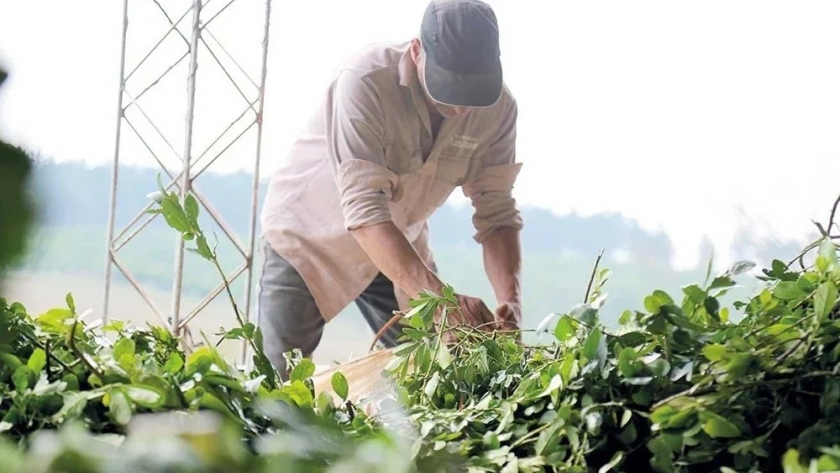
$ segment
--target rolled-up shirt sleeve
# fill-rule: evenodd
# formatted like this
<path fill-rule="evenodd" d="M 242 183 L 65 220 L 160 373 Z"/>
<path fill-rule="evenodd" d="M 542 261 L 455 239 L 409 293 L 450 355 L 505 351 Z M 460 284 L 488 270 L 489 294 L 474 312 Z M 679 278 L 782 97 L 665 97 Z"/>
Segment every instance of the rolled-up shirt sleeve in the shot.
<path fill-rule="evenodd" d="M 494 139 L 481 156 L 481 166 L 476 174 L 462 185 L 463 194 L 471 200 L 474 210 L 472 219 L 475 230 L 474 238 L 479 244 L 489 234 L 499 227 L 523 228 L 523 220 L 512 193 L 515 182 L 523 164 L 516 162 L 516 129 L 518 112 L 516 102 L 511 97 L 509 105 L 500 120 L 500 128 Z"/>
<path fill-rule="evenodd" d="M 351 71 L 343 71 L 335 81 L 328 99 L 330 103 L 327 108 L 326 135 L 330 166 L 335 177 L 346 228 L 350 230 L 391 220 L 389 206 L 397 176 L 386 167 L 383 142 L 384 116 L 375 91 L 371 85 Z"/>

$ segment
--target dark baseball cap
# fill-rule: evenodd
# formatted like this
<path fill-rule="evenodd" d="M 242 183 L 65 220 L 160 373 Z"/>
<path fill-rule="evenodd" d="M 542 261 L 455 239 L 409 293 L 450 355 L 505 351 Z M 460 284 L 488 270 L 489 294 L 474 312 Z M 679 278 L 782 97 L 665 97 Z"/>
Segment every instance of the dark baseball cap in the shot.
<path fill-rule="evenodd" d="M 486 3 L 479 0 L 433 0 L 426 9 L 421 28 L 421 43 L 426 56 L 425 63 L 424 79 L 428 92 L 434 100 L 446 105 L 464 107 L 484 107 L 494 105 L 502 94 L 503 80 L 499 42 L 499 30 L 494 10 Z"/>

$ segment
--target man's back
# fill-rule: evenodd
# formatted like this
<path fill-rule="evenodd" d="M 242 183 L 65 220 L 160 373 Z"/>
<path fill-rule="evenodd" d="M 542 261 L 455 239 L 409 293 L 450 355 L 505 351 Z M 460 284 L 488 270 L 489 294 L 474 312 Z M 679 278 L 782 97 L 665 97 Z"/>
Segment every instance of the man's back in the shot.
<path fill-rule="evenodd" d="M 438 273 L 428 243 L 428 218 L 460 186 L 474 206 L 475 240 L 482 245 L 486 270 L 498 304 L 493 312 L 482 299 L 455 292 L 454 298 L 460 310 L 447 316 L 449 321 L 488 330 L 517 328 L 521 317 L 519 228 L 523 225 L 511 191 L 521 165 L 516 162 L 516 103 L 504 86 L 499 47 L 499 29 L 492 8 L 481 0 L 431 0 L 422 18 L 420 34 L 406 43 L 372 45 L 360 51 L 342 68 L 331 83 L 322 102 L 279 170 L 272 177 L 262 215 L 264 263 L 260 280 L 259 325 L 263 330 L 267 357 L 283 373 L 285 369 L 284 353 L 296 348 L 307 358 L 318 346 L 326 323 L 353 301 L 385 347 L 395 347 L 402 331 L 391 323 L 395 311 L 408 311 L 408 300 L 428 291 L 440 294 L 446 285 Z"/>
<path fill-rule="evenodd" d="M 516 103 L 506 88 L 494 107 L 473 110 L 466 115 L 445 119 L 437 140 L 433 140 L 429 114 L 423 101 L 421 88 L 409 52 L 410 42 L 373 44 L 354 55 L 339 72 L 327 91 L 325 98 L 293 146 L 285 161 L 272 177 L 261 220 L 266 239 L 276 251 L 294 265 L 309 285 L 327 321 L 340 311 L 362 291 L 378 271 L 350 233 L 349 228 L 392 220 L 430 264 L 431 252 L 427 246 L 427 218 L 447 200 L 455 188 L 477 178 L 487 165 L 505 165 L 502 179 L 512 182 L 520 166 L 514 163 L 514 134 L 504 135 L 515 125 Z"/>

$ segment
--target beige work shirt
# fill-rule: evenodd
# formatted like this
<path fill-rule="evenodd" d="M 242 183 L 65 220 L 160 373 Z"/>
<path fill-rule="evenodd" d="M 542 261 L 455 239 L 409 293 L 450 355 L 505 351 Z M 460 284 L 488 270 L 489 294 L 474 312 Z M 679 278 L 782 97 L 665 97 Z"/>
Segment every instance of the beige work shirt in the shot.
<path fill-rule="evenodd" d="M 264 235 L 271 247 L 297 269 L 309 288 L 322 315 L 328 322 L 361 294 L 380 271 L 348 230 L 393 220 L 430 268 L 436 268 L 429 244 L 427 220 L 459 186 L 474 208 L 475 241 L 480 242 L 488 233 L 501 226 L 522 227 L 522 220 L 511 192 L 521 166 L 515 159 L 517 105 L 507 87 L 496 105 L 442 121 L 437 139 L 433 141 L 428 113 L 407 43 L 372 45 L 362 51 L 340 70 L 328 89 L 323 102 L 293 146 L 286 161 L 272 174 L 260 221 Z M 409 295 L 395 288 L 401 310 L 405 310 Z"/>

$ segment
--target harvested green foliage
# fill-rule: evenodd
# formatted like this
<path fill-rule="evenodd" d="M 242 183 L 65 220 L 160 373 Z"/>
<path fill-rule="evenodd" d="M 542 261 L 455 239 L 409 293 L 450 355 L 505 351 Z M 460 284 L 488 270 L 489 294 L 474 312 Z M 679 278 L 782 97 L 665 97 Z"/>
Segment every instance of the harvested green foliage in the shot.
<path fill-rule="evenodd" d="M 205 344 L 188 353 L 182 349 L 178 339 L 163 327 L 136 328 L 116 320 L 99 330 L 88 327 L 77 312 L 72 294 L 67 294 L 65 307 L 53 309 L 36 316 L 28 314 L 24 305 L 0 299 L 0 434 L 26 448 L 40 445 L 31 443 L 34 434 L 68 425 L 71 430 L 83 426 L 88 434 L 125 436 L 138 415 L 170 412 L 216 414 L 224 420 L 215 434 L 220 439 L 229 439 L 231 428 L 238 443 L 230 451 L 248 460 L 235 464 L 239 471 L 257 471 L 252 454 L 256 444 L 281 450 L 275 457 L 301 466 L 299 471 L 311 471 L 314 464 L 326 465 L 341 457 L 356 438 L 377 443 L 380 430 L 352 405 L 336 406 L 326 394 L 315 398 L 311 379 L 315 364 L 293 352 L 287 355 L 292 372 L 289 382 L 283 383 L 264 355 L 260 328 L 242 320 L 234 303 L 240 327 L 220 333 L 222 340 L 240 339 L 254 348 L 253 370 L 244 372 L 227 362 L 205 336 Z M 166 215 L 179 210 L 185 215 L 183 231 L 198 236 L 198 253 L 219 267 L 214 250 L 210 249 L 198 225 L 198 208 L 193 199 L 187 199 L 187 214 L 174 194 L 162 193 L 160 201 Z M 312 458 L 305 452 L 286 452 L 270 443 L 265 436 L 282 431 L 284 439 L 303 435 L 303 443 L 316 436 L 324 441 L 320 453 Z M 85 452 L 89 465 L 105 462 L 104 451 Z M 154 435 L 167 441 L 178 441 L 164 430 L 156 429 Z M 138 443 L 138 454 L 155 455 L 154 450 L 144 450 Z M 115 462 L 123 462 L 124 456 L 118 452 L 111 452 Z M 203 426 L 207 421 L 200 417 L 192 422 Z M 76 471 L 102 471 L 93 466 Z M 278 410 L 277 404 L 293 409 Z M 170 224 L 182 222 L 169 217 Z M 266 462 L 270 455 L 258 461 Z"/>
<path fill-rule="evenodd" d="M 763 274 L 768 286 L 748 301 L 736 303 L 733 310 L 744 310 L 741 322 L 731 322 L 731 310 L 720 305 L 719 298 L 735 285 L 734 277 L 754 267 L 745 261 L 703 284 L 684 287 L 681 302 L 659 289 L 644 299 L 645 311 L 623 313 L 620 329 L 613 333 L 597 322 L 601 290 L 557 321 L 554 332 L 555 344 L 524 347 L 503 336 L 487 336 L 463 326 L 462 341 L 448 348 L 427 330 L 437 299 L 420 300 L 409 317 L 411 340 L 398 347 L 399 358 L 389 367 L 398 380 L 399 397 L 424 440 L 419 457 L 441 450 L 465 459 L 472 471 L 605 471 L 612 468 L 622 471 L 778 471 L 784 458 L 794 458 L 793 448 L 799 458 L 816 458 L 840 443 L 840 362 L 838 298 L 840 271 L 835 244 L 828 238 L 822 240 L 814 269 L 796 274 L 779 261 Z M 407 360 L 412 360 L 416 369 L 409 373 Z"/>
<path fill-rule="evenodd" d="M 813 265 L 800 271 L 778 260 L 761 274 L 766 287 L 748 299 L 725 308 L 720 299 L 755 265 L 744 261 L 700 284 L 683 287 L 680 298 L 656 289 L 644 299 L 644 311 L 625 311 L 619 329 L 611 332 L 598 321 L 609 271 L 596 271 L 584 302 L 556 320 L 551 342 L 534 346 L 519 344 L 511 334 L 484 332 L 465 326 L 435 326 L 433 314 L 442 307 L 445 315 L 456 309 L 452 288 L 418 298 L 403 319 L 405 338 L 385 372 L 394 379 L 394 392 L 356 404 L 345 400 L 352 387 L 340 373 L 332 378 L 332 387 L 345 402 L 336 407 L 329 395 L 312 390 L 313 362 L 291 357 L 291 378 L 284 383 L 265 363 L 259 329 L 242 321 L 231 297 L 240 326 L 222 336 L 243 340 L 255 350 L 254 371 L 243 373 L 228 365 L 208 343 L 188 356 L 164 329 L 136 330 L 117 324 L 105 328 L 115 334 L 115 344 L 84 329 L 68 296 L 68 307 L 32 318 L 19 304 L 3 305 L 0 332 L 2 430 L 30 451 L 7 454 L 15 471 L 61 471 L 72 463 L 74 471 L 96 473 L 108 471 L 274 472 L 283 461 L 283 471 L 528 472 L 596 472 L 619 471 L 698 472 L 836 471 L 840 462 L 840 291 L 840 267 L 836 239 L 823 230 L 823 237 L 808 248 L 817 250 Z M 195 251 L 218 267 L 215 256 L 198 224 L 198 206 L 161 190 L 158 212 L 189 241 L 196 241 Z M 199 410 L 221 414 L 222 421 L 191 419 L 186 428 L 178 421 L 144 420 L 137 413 Z M 87 450 L 77 430 L 95 433 L 128 433 L 124 445 Z M 62 425 L 59 441 L 36 442 L 31 434 Z M 443 344 L 441 329 L 453 329 L 459 336 L 455 344 Z M 368 418 L 365 407 L 378 406 L 377 415 Z"/>
<path fill-rule="evenodd" d="M 178 341 L 165 329 L 156 326 L 146 330 L 131 328 L 116 320 L 95 334 L 86 328 L 75 311 L 72 297 L 68 295 L 68 307 L 51 310 L 32 318 L 20 303 L 10 305 L 0 298 L 0 411 L 3 415 L 0 430 L 8 437 L 21 440 L 33 432 L 58 426 L 68 421 L 82 420 L 92 433 L 122 433 L 135 414 L 177 410 L 192 411 L 208 409 L 226 416 L 251 437 L 267 432 L 270 422 L 255 411 L 257 398 L 280 400 L 302 407 L 311 407 L 314 401 L 305 377 L 296 378 L 284 385 L 277 385 L 274 371 L 244 373 L 228 364 L 211 344 L 205 344 L 188 355 L 179 348 Z M 311 361 L 292 358 L 295 368 L 313 366 Z M 258 331 L 246 325 L 244 336 L 258 337 Z M 116 341 L 112 343 L 104 335 L 113 335 Z"/>

